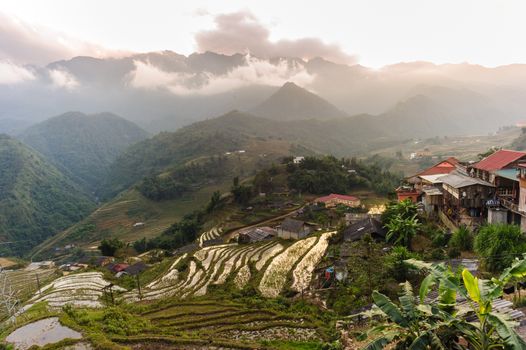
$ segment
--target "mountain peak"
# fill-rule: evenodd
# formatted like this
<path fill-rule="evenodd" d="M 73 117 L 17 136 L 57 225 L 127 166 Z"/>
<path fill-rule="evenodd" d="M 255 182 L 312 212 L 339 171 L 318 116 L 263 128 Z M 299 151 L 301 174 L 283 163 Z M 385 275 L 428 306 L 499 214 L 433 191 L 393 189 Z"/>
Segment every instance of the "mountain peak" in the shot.
<path fill-rule="evenodd" d="M 252 110 L 251 111 L 254 115 L 270 119 L 281 120 L 295 120 L 318 119 L 322 120 L 346 117 L 347 115 L 343 112 L 324 99 L 313 93 L 299 86 L 292 82 L 287 82 L 266 100 Z"/>

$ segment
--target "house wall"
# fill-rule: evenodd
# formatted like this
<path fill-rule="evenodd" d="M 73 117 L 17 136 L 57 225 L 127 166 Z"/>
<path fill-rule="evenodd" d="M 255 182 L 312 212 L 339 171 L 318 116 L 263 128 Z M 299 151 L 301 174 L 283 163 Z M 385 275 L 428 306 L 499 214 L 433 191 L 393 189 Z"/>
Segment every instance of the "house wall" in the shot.
<path fill-rule="evenodd" d="M 415 192 L 399 192 L 398 194 L 397 192 L 398 200 L 399 202 L 403 201 L 407 199 L 409 199 L 414 203 L 415 203 L 419 200 L 418 199 L 419 194 Z"/>
<path fill-rule="evenodd" d="M 524 212 L 526 212 L 526 179 L 521 178 L 520 181 L 520 188 L 519 201 L 518 205 L 519 207 L 519 211 Z"/>
<path fill-rule="evenodd" d="M 498 208 L 491 208 L 489 209 L 488 210 L 488 223 L 493 224 L 506 224 L 508 220 L 508 212 L 506 209 Z"/>

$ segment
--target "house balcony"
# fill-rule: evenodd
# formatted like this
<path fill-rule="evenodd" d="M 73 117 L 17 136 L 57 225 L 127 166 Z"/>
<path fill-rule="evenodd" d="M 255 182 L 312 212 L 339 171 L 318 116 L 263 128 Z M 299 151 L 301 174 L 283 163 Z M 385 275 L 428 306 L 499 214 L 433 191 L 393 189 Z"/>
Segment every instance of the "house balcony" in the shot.
<path fill-rule="evenodd" d="M 500 198 L 500 202 L 503 207 L 516 213 L 521 215 L 522 216 L 526 216 L 526 212 L 521 210 L 520 209 L 518 203 L 515 201 L 508 199 L 504 198 Z"/>

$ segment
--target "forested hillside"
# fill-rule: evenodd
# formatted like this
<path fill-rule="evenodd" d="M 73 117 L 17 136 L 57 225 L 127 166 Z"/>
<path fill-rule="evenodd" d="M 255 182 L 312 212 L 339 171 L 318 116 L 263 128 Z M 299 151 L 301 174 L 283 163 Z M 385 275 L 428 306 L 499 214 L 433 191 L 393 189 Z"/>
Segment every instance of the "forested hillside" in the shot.
<path fill-rule="evenodd" d="M 78 112 L 70 112 L 49 119 L 31 127 L 20 135 L 20 139 L 41 153 L 66 174 L 70 175 L 86 189 L 91 192 L 96 192 L 101 182 L 105 177 L 110 165 L 120 153 L 130 145 L 147 138 L 147 133 L 136 125 L 120 117 L 110 113 L 88 115 Z"/>
<path fill-rule="evenodd" d="M 38 154 L 20 142 L 6 135 L 0 135 L 0 241 L 5 242 L 14 242 L 16 243 L 2 245 L 0 249 L 2 253 L 11 253 L 22 254 L 38 243 L 80 220 L 92 210 L 94 205 L 88 198 L 75 184 Z"/>
<path fill-rule="evenodd" d="M 196 123 L 172 133 L 165 132 L 132 146 L 112 164 L 105 188 L 106 195 L 113 195 L 125 189 L 150 174 L 157 174 L 169 167 L 177 167 L 192 159 L 202 156 L 222 155 L 227 152 L 234 152 L 242 149 L 255 142 L 271 144 L 283 140 L 298 147 L 298 153 L 329 153 L 338 156 L 361 154 L 372 148 L 389 144 L 385 132 L 376 129 L 375 123 L 367 116 L 363 116 L 334 119 L 326 121 L 308 120 L 280 122 L 254 116 L 238 111 L 233 111 L 220 117 Z"/>

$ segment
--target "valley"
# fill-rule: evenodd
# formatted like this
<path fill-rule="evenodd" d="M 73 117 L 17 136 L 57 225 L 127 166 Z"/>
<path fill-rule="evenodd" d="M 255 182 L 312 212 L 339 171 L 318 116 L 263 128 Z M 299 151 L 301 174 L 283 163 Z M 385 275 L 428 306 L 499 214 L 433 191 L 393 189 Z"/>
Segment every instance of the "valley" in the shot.
<path fill-rule="evenodd" d="M 469 63 L 437 64 L 418 60 L 369 69 L 335 45 L 312 38 L 277 39 L 249 12 L 218 15 L 196 9 L 194 17 L 210 21 L 210 28 L 196 33 L 196 52 L 182 55 L 168 50 L 151 52 L 111 51 L 79 41 L 78 45 L 98 50 L 100 55 L 66 54 L 45 62 L 16 64 L 0 55 L 0 349 L 85 350 L 189 350 L 222 349 L 308 350 L 453 349 L 457 350 L 526 349 L 526 302 L 520 291 L 526 287 L 526 151 L 523 80 L 526 64 L 486 67 Z M 252 52 L 248 47 L 234 45 L 244 34 L 265 42 Z M 227 52 L 210 50 L 204 44 L 233 45 Z M 174 19 L 180 11 L 168 11 Z"/>

